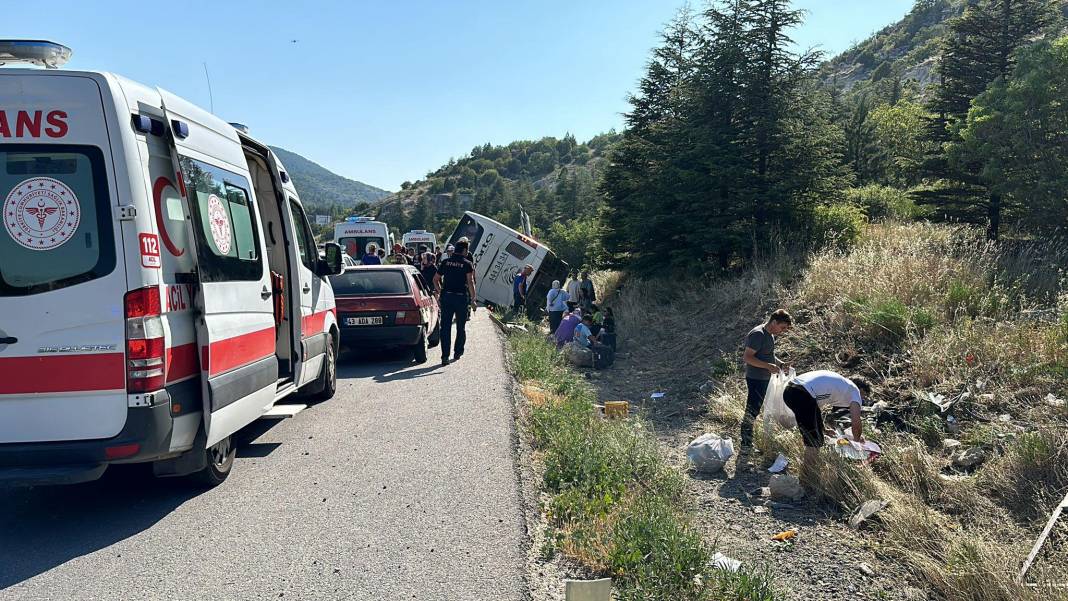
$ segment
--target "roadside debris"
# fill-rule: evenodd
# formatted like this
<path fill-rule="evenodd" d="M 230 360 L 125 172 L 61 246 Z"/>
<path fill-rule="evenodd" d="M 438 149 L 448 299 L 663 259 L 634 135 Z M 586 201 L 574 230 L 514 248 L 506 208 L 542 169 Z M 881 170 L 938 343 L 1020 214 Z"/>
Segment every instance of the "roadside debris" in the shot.
<path fill-rule="evenodd" d="M 959 452 L 953 457 L 952 462 L 953 467 L 963 470 L 969 470 L 981 464 L 986 458 L 984 451 L 978 447 L 972 447 Z"/>
<path fill-rule="evenodd" d="M 623 400 L 616 401 L 605 401 L 604 406 L 604 412 L 606 417 L 611 418 L 626 418 L 629 414 L 629 401 Z"/>
<path fill-rule="evenodd" d="M 734 453 L 732 438 L 722 438 L 715 434 L 706 433 L 693 440 L 687 447 L 687 456 L 693 465 L 696 471 L 704 473 L 714 473 L 722 469 L 725 464 Z"/>
<path fill-rule="evenodd" d="M 769 481 L 770 494 L 773 499 L 793 501 L 801 499 L 804 495 L 804 491 L 797 477 L 784 474 L 774 474 Z"/>
<path fill-rule="evenodd" d="M 775 474 L 780 473 L 785 470 L 788 465 L 789 461 L 787 457 L 780 453 L 776 459 L 773 463 L 768 469 L 769 472 Z"/>
<path fill-rule="evenodd" d="M 858 566 L 859 571 L 866 577 L 875 577 L 875 571 L 869 564 L 861 562 Z"/>
<path fill-rule="evenodd" d="M 951 452 L 959 448 L 962 443 L 958 440 L 951 438 L 943 439 L 942 444 L 943 451 Z"/>
<path fill-rule="evenodd" d="M 666 394 L 662 392 L 653 392 L 650 396 L 651 399 L 655 400 L 663 398 L 667 395 Z"/>
<path fill-rule="evenodd" d="M 711 559 L 711 564 L 715 567 L 726 571 L 735 572 L 740 570 L 742 562 L 724 555 L 720 552 L 716 552 Z"/>
<path fill-rule="evenodd" d="M 612 594 L 612 580 L 608 578 L 589 581 L 571 580 L 565 580 L 565 597 L 566 601 L 610 601 Z"/>
<path fill-rule="evenodd" d="M 794 538 L 798 535 L 799 531 L 797 528 L 790 528 L 790 529 L 780 532 L 772 536 L 771 539 L 775 541 L 779 541 L 783 542 Z"/>
<path fill-rule="evenodd" d="M 879 512 L 886 508 L 888 504 L 884 501 L 880 500 L 869 500 L 861 505 L 849 520 L 849 525 L 855 529 L 859 529 L 869 520 Z"/>

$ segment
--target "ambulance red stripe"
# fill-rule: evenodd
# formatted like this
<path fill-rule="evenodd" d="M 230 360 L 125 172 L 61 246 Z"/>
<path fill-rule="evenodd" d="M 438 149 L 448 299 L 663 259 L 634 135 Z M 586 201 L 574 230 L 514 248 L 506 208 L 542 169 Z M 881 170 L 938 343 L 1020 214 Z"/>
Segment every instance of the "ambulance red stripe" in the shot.
<path fill-rule="evenodd" d="M 275 330 L 273 326 L 268 328 L 217 341 L 212 342 L 209 351 L 207 347 L 202 347 L 202 365 L 209 365 L 209 373 L 211 377 L 268 357 L 275 356 Z"/>
<path fill-rule="evenodd" d="M 302 338 L 305 339 L 317 334 L 323 333 L 325 329 L 325 319 L 327 314 L 336 313 L 336 309 L 330 309 L 311 314 L 302 317 Z"/>
<path fill-rule="evenodd" d="M 197 355 L 197 348 L 195 343 L 189 343 L 172 347 L 167 350 L 167 364 L 168 368 L 167 377 L 167 382 L 170 383 L 176 382 L 199 374 L 200 366 Z"/>
<path fill-rule="evenodd" d="M 101 354 L 66 355 L 1 358 L 0 366 L 0 394 L 54 393 L 87 391 L 124 390 L 126 385 L 124 366 L 125 358 L 123 353 L 105 353 Z"/>

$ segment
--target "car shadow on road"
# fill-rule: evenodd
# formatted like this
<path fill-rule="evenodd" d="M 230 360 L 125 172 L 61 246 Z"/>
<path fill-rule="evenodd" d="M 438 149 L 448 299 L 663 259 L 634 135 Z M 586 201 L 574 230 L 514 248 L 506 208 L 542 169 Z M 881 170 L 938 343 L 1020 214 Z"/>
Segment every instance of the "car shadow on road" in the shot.
<path fill-rule="evenodd" d="M 365 378 L 369 377 L 378 383 L 382 383 L 426 377 L 440 374 L 442 367 L 436 361 L 419 364 L 413 362 L 411 352 L 403 349 L 353 349 L 343 351 L 338 360 L 338 379 Z"/>

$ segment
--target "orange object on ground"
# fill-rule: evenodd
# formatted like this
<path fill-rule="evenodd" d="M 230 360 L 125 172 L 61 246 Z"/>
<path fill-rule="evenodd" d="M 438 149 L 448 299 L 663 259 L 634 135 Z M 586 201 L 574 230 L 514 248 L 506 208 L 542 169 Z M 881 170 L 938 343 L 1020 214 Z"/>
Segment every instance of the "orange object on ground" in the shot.
<path fill-rule="evenodd" d="M 798 528 L 792 528 L 785 531 L 783 531 L 771 537 L 772 540 L 779 541 L 785 541 L 792 538 L 796 537 L 798 534 Z"/>
<path fill-rule="evenodd" d="M 629 401 L 606 401 L 604 405 L 604 409 L 606 417 L 613 418 L 623 418 L 629 415 Z"/>

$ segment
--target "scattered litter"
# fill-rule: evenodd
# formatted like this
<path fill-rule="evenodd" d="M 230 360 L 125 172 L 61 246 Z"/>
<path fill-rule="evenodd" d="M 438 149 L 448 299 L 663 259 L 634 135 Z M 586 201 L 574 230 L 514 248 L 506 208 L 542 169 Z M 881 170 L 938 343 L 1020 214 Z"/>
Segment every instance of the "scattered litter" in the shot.
<path fill-rule="evenodd" d="M 736 572 L 740 570 L 742 562 L 724 555 L 720 552 L 716 552 L 711 559 L 711 562 L 714 567 L 727 571 Z"/>
<path fill-rule="evenodd" d="M 944 451 L 952 451 L 960 447 L 962 443 L 958 440 L 951 438 L 947 438 L 942 440 L 942 447 Z"/>
<path fill-rule="evenodd" d="M 660 399 L 665 397 L 667 393 L 659 392 L 655 392 L 650 395 L 651 400 L 652 399 Z"/>
<path fill-rule="evenodd" d="M 977 447 L 972 447 L 958 453 L 953 459 L 952 463 L 955 468 L 967 470 L 975 467 L 982 463 L 986 458 L 985 454 L 981 448 Z"/>
<path fill-rule="evenodd" d="M 804 497 L 804 491 L 797 477 L 783 474 L 776 474 L 771 476 L 769 484 L 770 494 L 773 499 L 794 501 Z"/>
<path fill-rule="evenodd" d="M 949 399 L 943 394 L 920 391 L 914 394 L 921 400 L 926 401 L 938 408 L 939 413 L 944 413 L 948 411 L 956 401 L 956 399 Z"/>
<path fill-rule="evenodd" d="M 1006 423 L 1011 422 L 1012 418 L 1010 414 L 1001 414 L 998 418 L 1000 422 Z"/>
<path fill-rule="evenodd" d="M 793 528 L 780 532 L 772 536 L 771 539 L 775 541 L 786 541 L 790 539 L 795 538 L 799 532 L 797 528 Z"/>
<path fill-rule="evenodd" d="M 773 463 L 767 470 L 771 473 L 779 473 L 786 469 L 788 465 L 789 461 L 787 457 L 780 453 L 776 459 Z"/>
<path fill-rule="evenodd" d="M 796 508 L 793 504 L 780 502 L 769 500 L 764 504 L 772 509 L 794 509 Z"/>
<path fill-rule="evenodd" d="M 959 432 L 960 428 L 958 420 L 953 416 L 951 415 L 946 418 L 946 427 L 948 432 L 955 435 Z"/>
<path fill-rule="evenodd" d="M 755 514 L 760 514 L 767 513 L 767 508 L 763 506 L 755 506 L 754 505 L 753 510 Z"/>
<path fill-rule="evenodd" d="M 850 519 L 849 524 L 852 528 L 857 529 L 861 528 L 863 524 L 885 508 L 888 504 L 884 501 L 880 500 L 869 500 L 861 505 Z"/>
<path fill-rule="evenodd" d="M 629 416 L 629 402 L 625 400 L 621 400 L 619 401 L 605 401 L 604 408 L 605 416 L 609 418 L 623 418 Z"/>
<path fill-rule="evenodd" d="M 1050 406 L 1056 408 L 1061 408 L 1065 407 L 1066 403 L 1064 399 L 1059 398 L 1052 393 L 1048 393 L 1045 398 L 1045 402 Z"/>
<path fill-rule="evenodd" d="M 566 601 L 610 601 L 612 594 L 612 580 L 608 578 L 588 581 L 574 580 L 565 580 L 565 597 Z"/>
<path fill-rule="evenodd" d="M 830 446 L 837 453 L 846 458 L 866 462 L 871 462 L 880 456 L 882 452 L 881 448 L 878 444 L 871 441 L 867 441 L 860 443 L 853 441 L 851 433 L 847 434 L 843 434 L 839 430 L 837 438 L 825 437 L 825 443 Z"/>
<path fill-rule="evenodd" d="M 713 473 L 722 469 L 725 464 L 734 453 L 732 438 L 722 438 L 715 434 L 706 433 L 693 440 L 687 447 L 687 456 L 698 472 Z"/>
<path fill-rule="evenodd" d="M 870 565 L 866 563 L 860 563 L 858 566 L 859 571 L 864 575 L 868 577 L 874 577 L 875 573 L 874 569 Z"/>

